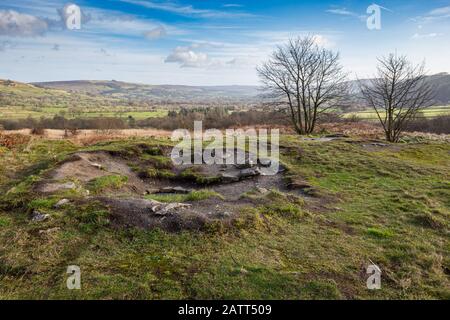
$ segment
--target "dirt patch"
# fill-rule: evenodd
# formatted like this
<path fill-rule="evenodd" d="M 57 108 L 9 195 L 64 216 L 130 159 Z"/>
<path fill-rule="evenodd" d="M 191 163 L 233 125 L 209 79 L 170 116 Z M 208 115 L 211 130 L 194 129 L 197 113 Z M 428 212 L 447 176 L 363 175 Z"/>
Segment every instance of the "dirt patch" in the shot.
<path fill-rule="evenodd" d="M 123 160 L 115 158 L 106 152 L 82 152 L 74 154 L 64 161 L 56 168 L 48 173 L 48 179 L 39 185 L 37 191 L 45 193 L 52 193 L 57 191 L 77 188 L 75 181 L 81 183 L 82 186 L 88 182 L 101 177 L 112 175 L 126 176 L 128 180 L 125 186 L 127 190 L 136 193 L 143 193 L 147 186 L 136 175 Z"/>
<path fill-rule="evenodd" d="M 111 220 L 114 226 L 119 227 L 138 227 L 144 229 L 152 229 L 158 227 L 165 230 L 175 232 L 185 229 L 192 230 L 199 230 L 205 225 L 206 217 L 196 213 L 189 212 L 189 205 L 183 204 L 164 204 L 151 200 L 134 198 L 120 199 L 102 197 L 96 199 L 103 203 L 110 209 L 111 215 Z"/>
<path fill-rule="evenodd" d="M 260 205 L 265 195 L 274 190 L 299 196 L 303 195 L 301 188 L 289 188 L 284 180 L 284 167 L 280 165 L 276 174 L 268 174 L 265 170 L 273 164 L 271 159 L 260 159 L 256 162 L 250 161 L 250 156 L 246 154 L 247 161 L 243 164 L 186 165 L 174 166 L 167 156 L 167 151 L 162 147 L 157 150 L 145 145 L 137 145 L 122 149 L 74 153 L 48 173 L 45 180 L 38 184 L 37 191 L 46 194 L 50 194 L 73 189 L 86 200 L 98 200 L 108 207 L 114 226 L 135 227 L 146 229 L 161 228 L 168 231 L 191 230 L 198 230 L 215 221 L 227 223 L 233 220 L 243 207 Z M 126 178 L 126 183 L 116 188 L 107 189 L 95 194 L 89 192 L 89 187 L 95 180 L 114 175 Z M 166 196 L 163 203 L 149 199 L 155 197 L 149 195 Z M 207 190 L 206 197 L 201 196 Z M 253 195 L 247 196 L 249 192 Z"/>

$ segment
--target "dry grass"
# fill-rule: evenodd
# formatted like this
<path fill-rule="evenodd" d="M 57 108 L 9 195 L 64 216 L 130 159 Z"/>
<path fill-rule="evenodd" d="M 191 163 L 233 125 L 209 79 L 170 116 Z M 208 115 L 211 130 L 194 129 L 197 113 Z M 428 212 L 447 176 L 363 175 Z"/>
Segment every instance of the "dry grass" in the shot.
<path fill-rule="evenodd" d="M 163 130 L 151 129 L 132 129 L 98 130 L 77 130 L 76 134 L 62 130 L 50 129 L 46 129 L 42 137 L 43 138 L 51 140 L 68 140 L 78 145 L 85 146 L 94 144 L 101 141 L 112 140 L 134 137 L 152 137 L 156 138 L 165 137 L 170 137 L 172 132 Z M 16 130 L 8 131 L 3 134 L 6 136 L 30 136 L 32 134 L 30 129 L 24 129 L 20 130 Z"/>

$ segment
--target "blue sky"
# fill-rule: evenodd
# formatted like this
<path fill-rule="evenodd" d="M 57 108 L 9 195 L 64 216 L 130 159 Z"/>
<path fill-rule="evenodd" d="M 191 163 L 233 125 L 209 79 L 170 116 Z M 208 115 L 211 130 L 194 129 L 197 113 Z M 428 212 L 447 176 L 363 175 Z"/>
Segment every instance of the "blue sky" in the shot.
<path fill-rule="evenodd" d="M 68 30 L 64 27 L 59 12 L 69 1 L 53 0 L 1 0 L 0 5 L 0 77 L 27 82 L 84 79 L 109 79 L 154 84 L 219 85 L 241 84 L 248 85 L 259 84 L 255 68 L 266 59 L 275 46 L 294 36 L 313 35 L 318 44 L 340 52 L 342 63 L 352 78 L 371 76 L 375 71 L 376 57 L 393 52 L 407 54 L 415 63 L 424 60 L 430 73 L 450 72 L 450 0 L 375 1 L 381 8 L 381 30 L 369 30 L 366 25 L 366 9 L 373 1 L 338 1 L 266 0 L 252 1 L 222 0 L 79 0 L 71 1 L 81 8 L 83 15 L 81 30 Z"/>

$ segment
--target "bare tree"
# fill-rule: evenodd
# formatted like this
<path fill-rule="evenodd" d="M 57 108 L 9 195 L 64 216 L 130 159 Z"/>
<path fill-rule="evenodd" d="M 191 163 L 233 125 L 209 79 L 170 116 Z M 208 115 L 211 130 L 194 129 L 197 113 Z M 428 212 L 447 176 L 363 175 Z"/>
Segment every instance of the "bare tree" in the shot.
<path fill-rule="evenodd" d="M 313 132 L 317 121 L 321 114 L 328 110 L 339 107 L 346 94 L 347 85 L 345 81 L 346 77 L 339 62 L 339 54 L 327 49 L 319 47 L 314 36 L 309 36 L 302 38 L 291 39 L 287 44 L 280 46 L 274 51 L 269 60 L 257 69 L 259 76 L 275 105 L 287 106 L 290 117 L 297 133 L 306 134 Z"/>
<path fill-rule="evenodd" d="M 412 64 L 405 56 L 398 56 L 394 54 L 389 55 L 378 59 L 379 63 L 376 77 L 372 79 L 364 81 L 359 81 L 362 95 L 367 104 L 374 109 L 381 124 L 382 124 L 387 140 L 391 142 L 398 142 L 402 132 L 411 120 L 415 118 L 417 114 L 425 108 L 429 106 L 433 96 L 431 86 L 426 82 L 425 67 L 424 63 L 416 65 Z"/>

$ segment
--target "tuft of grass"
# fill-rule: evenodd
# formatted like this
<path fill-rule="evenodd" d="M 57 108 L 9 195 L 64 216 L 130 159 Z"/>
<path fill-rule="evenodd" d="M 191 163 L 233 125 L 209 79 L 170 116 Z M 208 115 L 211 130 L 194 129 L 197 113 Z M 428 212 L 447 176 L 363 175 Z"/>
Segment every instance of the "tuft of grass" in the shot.
<path fill-rule="evenodd" d="M 187 194 L 159 194 L 147 195 L 146 198 L 162 202 L 190 202 L 199 201 L 215 197 L 223 200 L 223 196 L 213 190 L 203 189 L 201 190 L 195 190 Z"/>
<path fill-rule="evenodd" d="M 367 234 L 374 237 L 379 238 L 385 239 L 394 236 L 394 233 L 390 230 L 386 229 L 382 229 L 373 227 L 371 227 L 367 229 Z"/>
<path fill-rule="evenodd" d="M 10 218 L 2 216 L 0 216 L 0 227 L 6 227 L 10 226 L 11 222 Z"/>
<path fill-rule="evenodd" d="M 119 189 L 124 186 L 127 182 L 128 181 L 128 177 L 127 176 L 117 175 L 106 175 L 108 176 L 104 176 L 91 180 L 87 185 L 88 190 L 94 193 L 98 193 L 107 189 Z"/>

